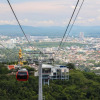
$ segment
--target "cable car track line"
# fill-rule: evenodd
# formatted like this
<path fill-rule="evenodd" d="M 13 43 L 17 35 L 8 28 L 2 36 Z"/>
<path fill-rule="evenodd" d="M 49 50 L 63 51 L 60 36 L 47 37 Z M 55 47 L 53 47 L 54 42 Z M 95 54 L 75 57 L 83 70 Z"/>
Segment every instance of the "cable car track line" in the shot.
<path fill-rule="evenodd" d="M 11 51 L 2 44 L 0 42 L 0 45 L 10 52 L 15 54 L 15 53 Z"/>
<path fill-rule="evenodd" d="M 17 21 L 20 28 L 28 42 L 30 45 L 30 43 L 22 27 L 14 11 L 9 1 L 10 0 L 7 0 L 10 7 Z"/>
<path fill-rule="evenodd" d="M 63 36 L 61 41 L 58 47 L 58 48 L 57 52 L 59 51 L 63 41 L 66 34 L 68 30 L 70 24 L 75 13 L 77 7 L 79 3 L 79 0 L 78 0 L 75 7 L 70 19 L 66 29 Z M 57 53 L 56 53 L 56 54 L 57 54 Z"/>
<path fill-rule="evenodd" d="M 72 25 L 71 26 L 71 27 L 65 39 L 65 41 L 66 41 L 71 31 L 76 20 L 78 16 L 81 9 L 84 2 L 84 0 L 83 0 L 77 13 Z"/>
<path fill-rule="evenodd" d="M 17 21 L 20 28 L 25 37 L 28 42 L 30 46 L 34 49 L 33 46 L 31 46 L 31 44 L 26 35 L 18 19 L 13 9 L 9 0 L 7 0 L 8 3 L 14 16 L 16 20 Z M 40 52 L 40 54 L 43 54 L 42 51 L 41 51 L 37 48 Z"/>

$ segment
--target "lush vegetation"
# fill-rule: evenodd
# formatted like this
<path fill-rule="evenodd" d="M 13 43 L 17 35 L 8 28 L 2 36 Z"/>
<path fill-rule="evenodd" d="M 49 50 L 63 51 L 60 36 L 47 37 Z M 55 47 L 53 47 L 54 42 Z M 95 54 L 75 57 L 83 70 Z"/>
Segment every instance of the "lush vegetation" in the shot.
<path fill-rule="evenodd" d="M 0 61 L 10 63 L 8 62 L 18 61 L 18 57 L 19 49 L 14 48 L 12 49 L 6 49 L 2 48 L 4 49 L 0 49 L 0 53 L 1 57 L 0 56 Z M 1 54 L 2 54 L 2 55 L 1 56 Z"/>
<path fill-rule="evenodd" d="M 7 67 L 3 64 L 0 63 L 0 74 L 7 74 L 9 71 Z"/>
<path fill-rule="evenodd" d="M 70 76 L 69 80 L 50 80 L 50 86 L 45 85 L 44 87 L 43 85 L 43 95 L 45 96 L 45 100 L 100 100 L 100 76 L 95 75 L 94 73 L 84 72 L 78 71 L 80 70 L 71 69 L 70 72 Z M 14 75 L 10 75 L 6 73 L 10 73 L 9 72 L 6 67 L 2 64 L 0 64 L 0 100 L 38 100 L 38 77 L 34 77 L 34 76 L 32 73 L 29 77 L 29 80 L 25 82 L 20 82 L 16 80 L 16 76 Z M 25 67 L 27 67 L 26 65 Z"/>

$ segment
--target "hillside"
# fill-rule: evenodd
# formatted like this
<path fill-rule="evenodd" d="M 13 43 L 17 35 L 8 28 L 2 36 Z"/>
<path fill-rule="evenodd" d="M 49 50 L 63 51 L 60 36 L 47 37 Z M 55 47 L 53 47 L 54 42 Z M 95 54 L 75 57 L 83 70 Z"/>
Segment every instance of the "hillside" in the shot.
<path fill-rule="evenodd" d="M 57 37 L 59 37 L 63 36 L 63 35 L 65 31 L 66 27 L 55 26 L 47 27 L 38 27 L 26 26 L 22 26 L 24 30 L 27 35 L 42 36 Z M 80 31 L 81 32 L 84 32 L 85 36 L 87 36 L 100 37 L 100 26 L 74 26 L 70 34 L 71 35 L 75 36 L 79 36 Z M 0 34 L 4 35 L 13 36 L 23 36 L 23 35 L 18 25 L 0 25 Z"/>
<path fill-rule="evenodd" d="M 100 100 L 100 77 L 96 75 L 93 73 L 89 73 L 83 72 L 76 70 L 70 70 L 70 77 L 69 81 L 67 80 L 56 80 L 50 81 L 50 86 L 48 87 L 47 85 L 43 86 L 43 95 L 44 95 L 46 100 Z M 9 75 L 2 73 L 0 73 L 0 100 L 38 100 L 38 77 L 34 77 L 34 75 L 30 75 L 29 80 L 26 82 L 20 82 L 16 81 L 16 79 L 14 75 Z M 0 72 L 2 69 L 1 64 L 0 66 Z"/>

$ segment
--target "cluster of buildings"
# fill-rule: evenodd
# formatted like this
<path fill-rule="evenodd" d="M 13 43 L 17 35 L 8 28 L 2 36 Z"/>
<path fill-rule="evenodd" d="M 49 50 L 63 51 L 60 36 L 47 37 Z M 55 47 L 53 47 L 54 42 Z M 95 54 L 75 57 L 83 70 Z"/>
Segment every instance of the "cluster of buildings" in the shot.
<path fill-rule="evenodd" d="M 65 45 L 67 46 L 61 47 L 61 48 L 55 57 L 55 55 L 53 55 L 55 59 L 56 60 L 57 60 L 68 63 L 69 62 L 75 63 L 77 67 L 78 66 L 82 66 L 83 69 L 83 66 L 88 67 L 95 67 L 95 64 L 100 62 L 100 38 L 88 37 L 84 37 L 84 33 L 82 31 L 79 36 L 80 37 L 69 37 L 66 41 L 65 39 L 65 43 L 73 43 L 69 46 Z M 26 41 L 25 37 L 16 37 L 12 38 L 7 36 L 0 36 L 0 41 L 5 47 L 9 48 L 13 49 L 12 48 L 16 47 L 16 43 L 18 47 L 18 43 L 21 46 L 26 45 L 23 47 L 27 47 L 23 49 L 26 51 L 30 51 L 33 49 L 29 46 L 27 46 L 27 39 Z M 42 43 L 46 42 L 53 43 L 51 42 L 56 43 L 54 42 L 59 43 L 61 40 L 61 38 L 50 38 L 47 36 L 28 36 L 28 40 L 29 39 L 31 43 Z M 59 48 L 54 46 L 50 47 L 46 46 L 48 47 L 40 48 L 38 47 L 41 51 L 46 52 L 56 52 L 58 49 Z M 0 54 L 0 57 L 5 56 L 2 54 Z M 1 46 L 0 44 L 0 48 L 4 48 Z M 34 49 L 35 51 L 35 46 Z M 98 67 L 100 67 L 99 65 Z"/>

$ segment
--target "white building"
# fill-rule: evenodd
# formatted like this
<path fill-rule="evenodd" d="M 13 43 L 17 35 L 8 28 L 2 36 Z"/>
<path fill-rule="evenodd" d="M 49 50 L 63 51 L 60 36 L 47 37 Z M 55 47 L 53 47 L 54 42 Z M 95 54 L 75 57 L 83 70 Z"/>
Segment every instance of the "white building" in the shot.
<path fill-rule="evenodd" d="M 65 80 L 69 79 L 69 69 L 65 66 L 63 66 L 59 65 L 55 66 L 44 64 L 42 64 L 42 79 L 44 84 L 48 84 L 49 86 L 49 82 L 50 78 L 52 80 L 58 79 Z M 38 76 L 38 72 L 35 72 L 35 76 Z"/>

